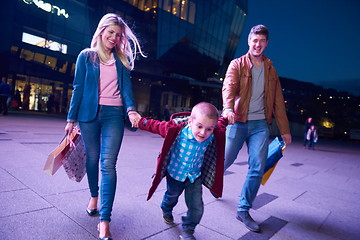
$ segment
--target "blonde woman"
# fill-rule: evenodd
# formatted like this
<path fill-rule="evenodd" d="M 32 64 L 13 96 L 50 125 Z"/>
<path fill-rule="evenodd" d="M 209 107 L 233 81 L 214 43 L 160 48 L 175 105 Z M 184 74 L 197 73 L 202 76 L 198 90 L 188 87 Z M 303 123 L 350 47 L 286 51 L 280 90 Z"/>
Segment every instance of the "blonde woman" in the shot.
<path fill-rule="evenodd" d="M 91 42 L 91 48 L 81 51 L 77 59 L 75 75 L 73 85 L 73 91 L 65 129 L 66 134 L 71 132 L 75 122 L 78 122 L 86 150 L 86 168 L 91 197 L 86 210 L 89 216 L 97 215 L 98 198 L 100 189 L 100 222 L 98 226 L 99 234 L 99 239 L 106 240 L 112 239 L 109 226 L 110 218 L 113 205 L 117 179 L 116 172 L 116 164 L 123 137 L 124 127 L 124 119 L 128 116 L 131 123 L 135 126 L 141 117 L 136 111 L 135 103 L 133 97 L 130 72 L 134 67 L 134 62 L 137 52 L 145 57 L 136 37 L 120 16 L 110 13 L 103 16 L 99 23 Z M 102 177 L 99 186 L 99 160 Z"/>

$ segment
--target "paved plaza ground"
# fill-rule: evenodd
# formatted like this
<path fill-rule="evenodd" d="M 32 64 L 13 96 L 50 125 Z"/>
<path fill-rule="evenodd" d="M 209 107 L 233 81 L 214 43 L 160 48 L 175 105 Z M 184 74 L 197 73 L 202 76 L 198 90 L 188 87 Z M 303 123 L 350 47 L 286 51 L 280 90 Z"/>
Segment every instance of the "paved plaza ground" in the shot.
<path fill-rule="evenodd" d="M 263 231 L 259 233 L 250 232 L 235 218 L 238 199 L 247 170 L 246 146 L 240 153 L 235 163 L 226 172 L 224 179 L 224 196 L 220 199 L 214 199 L 205 187 L 203 196 L 205 205 L 204 216 L 194 235 L 200 240 L 226 240 L 235 239 L 246 240 L 250 239 L 259 240 L 356 240 L 360 238 L 360 143 L 320 139 L 315 151 L 302 148 L 302 139 L 295 138 L 292 145 L 287 146 L 284 155 L 267 184 L 261 187 L 251 212 L 252 216 L 260 225 Z M 90 196 L 86 179 L 79 183 L 69 180 L 62 167 L 53 177 L 42 171 L 47 156 L 58 144 L 64 135 L 65 117 L 16 113 L 11 113 L 7 116 L 0 116 L 0 239 L 5 240 L 49 239 L 70 240 L 94 240 L 98 237 L 96 227 L 99 217 L 88 217 L 85 211 Z M 111 232 L 115 240 L 138 240 L 142 239 L 161 240 L 178 239 L 181 229 L 181 217 L 187 210 L 182 196 L 174 210 L 175 226 L 168 226 L 163 221 L 159 205 L 165 190 L 165 178 L 151 200 L 145 201 L 155 169 L 157 156 L 162 144 L 162 137 L 139 130 L 135 132 L 126 131 L 117 166 L 118 175 L 117 190 L 111 224 Z"/>

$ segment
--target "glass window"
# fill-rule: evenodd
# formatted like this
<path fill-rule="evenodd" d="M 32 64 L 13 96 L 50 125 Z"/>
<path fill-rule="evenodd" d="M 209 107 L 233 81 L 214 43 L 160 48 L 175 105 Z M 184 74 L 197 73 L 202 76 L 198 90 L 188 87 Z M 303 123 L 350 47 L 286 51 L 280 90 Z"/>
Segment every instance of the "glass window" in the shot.
<path fill-rule="evenodd" d="M 187 100 L 185 96 L 182 96 L 181 99 L 181 107 L 186 107 L 186 100 Z"/>
<path fill-rule="evenodd" d="M 32 59 L 36 62 L 42 63 L 43 64 L 45 59 L 45 55 L 44 54 L 36 53 L 34 55 L 34 59 Z"/>
<path fill-rule="evenodd" d="M 173 95 L 172 100 L 172 106 L 174 107 L 178 107 L 178 96 L 177 95 Z"/>
<path fill-rule="evenodd" d="M 162 9 L 163 9 L 168 12 L 171 12 L 171 0 L 162 0 L 162 7 L 161 5 Z"/>
<path fill-rule="evenodd" d="M 17 53 L 19 49 L 17 46 L 11 46 L 11 49 L 10 50 L 12 54 L 17 54 Z"/>
<path fill-rule="evenodd" d="M 68 62 L 67 61 L 62 65 L 63 66 L 59 65 L 59 59 L 58 61 L 58 71 L 62 73 L 66 73 L 67 65 L 68 67 Z"/>
<path fill-rule="evenodd" d="M 48 56 L 46 56 L 45 63 L 45 64 L 53 69 L 55 69 L 56 65 L 56 58 Z"/>
<path fill-rule="evenodd" d="M 163 94 L 163 104 L 164 106 L 168 104 L 168 102 L 169 98 L 168 100 L 169 96 L 166 92 L 166 94 Z"/>
<path fill-rule="evenodd" d="M 184 20 L 187 20 L 188 18 L 188 1 L 184 0 L 182 0 L 181 3 L 181 13 L 180 18 Z"/>
<path fill-rule="evenodd" d="M 40 47 L 49 49 L 53 51 L 59 51 L 65 54 L 67 53 L 67 45 L 59 43 L 55 41 L 50 40 L 30 34 L 23 32 L 22 39 L 23 42 Z"/>
<path fill-rule="evenodd" d="M 20 59 L 26 59 L 24 60 L 29 61 L 33 60 L 34 56 L 34 53 L 28 50 L 24 49 L 22 49 L 20 55 Z"/>
<path fill-rule="evenodd" d="M 179 17 L 180 15 L 180 0 L 173 0 L 172 5 L 172 13 L 177 16 Z"/>

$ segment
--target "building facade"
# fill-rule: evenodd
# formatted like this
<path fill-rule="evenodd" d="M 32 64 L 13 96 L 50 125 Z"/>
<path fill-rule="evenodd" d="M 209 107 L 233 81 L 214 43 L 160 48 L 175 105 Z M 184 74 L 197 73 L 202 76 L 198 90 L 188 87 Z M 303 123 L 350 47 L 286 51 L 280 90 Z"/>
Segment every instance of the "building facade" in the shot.
<path fill-rule="evenodd" d="M 221 108 L 221 79 L 237 48 L 247 15 L 247 0 L 103 0 L 13 0 L 0 3 L 0 23 L 4 33 L 0 47 L 0 74 L 6 76 L 14 90 L 14 98 L 20 98 L 19 109 L 66 113 L 71 95 L 76 58 L 81 50 L 90 46 L 91 39 L 99 20 L 105 13 L 112 12 L 120 14 L 137 35 L 148 58 L 139 58 L 131 75 L 138 109 L 145 114 L 160 118 L 166 105 L 174 111 L 188 110 L 199 101 L 208 101 Z"/>

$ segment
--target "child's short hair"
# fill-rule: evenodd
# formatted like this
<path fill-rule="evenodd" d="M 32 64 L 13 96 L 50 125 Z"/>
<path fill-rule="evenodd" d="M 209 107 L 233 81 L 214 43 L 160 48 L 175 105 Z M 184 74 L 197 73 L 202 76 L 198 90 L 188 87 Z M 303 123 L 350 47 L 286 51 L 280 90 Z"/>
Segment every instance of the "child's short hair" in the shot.
<path fill-rule="evenodd" d="M 193 119 L 195 118 L 197 114 L 200 114 L 205 116 L 209 118 L 210 119 L 216 119 L 216 121 L 219 117 L 219 113 L 217 108 L 213 105 L 209 103 L 205 102 L 201 102 L 197 104 L 192 108 L 192 109 L 190 117 Z"/>

